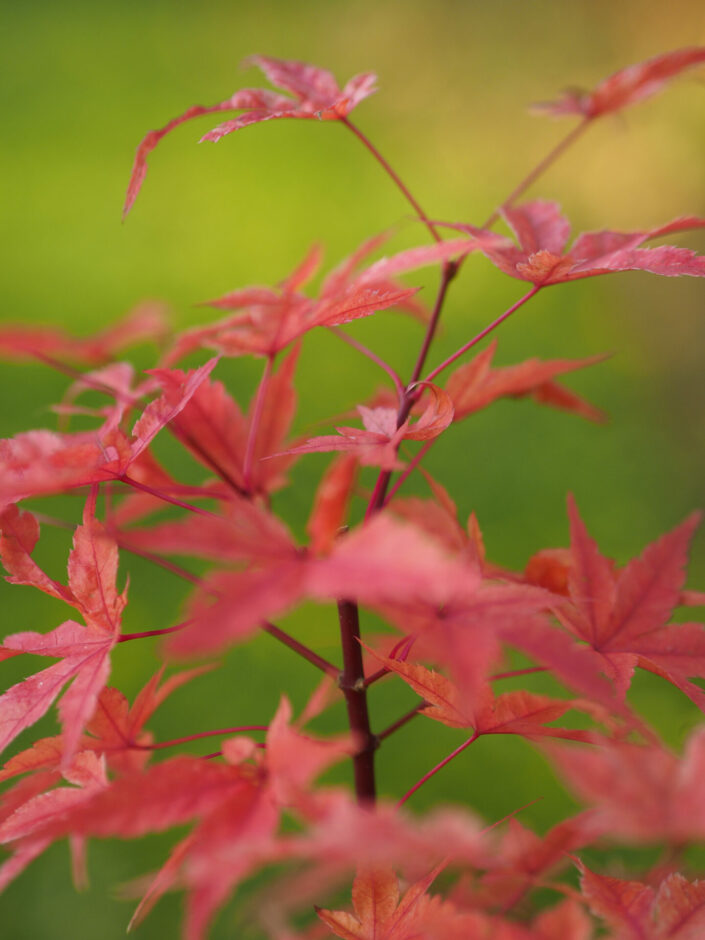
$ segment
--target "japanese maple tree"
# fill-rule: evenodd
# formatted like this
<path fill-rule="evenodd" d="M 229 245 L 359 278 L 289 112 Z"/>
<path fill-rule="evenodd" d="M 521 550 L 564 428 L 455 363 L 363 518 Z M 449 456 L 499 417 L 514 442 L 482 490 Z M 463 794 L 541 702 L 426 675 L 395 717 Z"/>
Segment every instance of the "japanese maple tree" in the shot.
<path fill-rule="evenodd" d="M 629 700 L 635 669 L 653 672 L 704 710 L 705 632 L 701 623 L 670 619 L 678 607 L 703 605 L 705 595 L 685 587 L 688 546 L 700 519 L 695 512 L 621 568 L 602 553 L 569 495 L 570 546 L 539 550 L 519 572 L 487 557 L 477 516 L 460 520 L 451 493 L 421 465 L 436 439 L 500 398 L 525 398 L 597 422 L 604 414 L 564 383 L 564 376 L 606 358 L 540 360 L 531 349 L 524 362 L 493 367 L 497 340 L 457 363 L 540 291 L 577 279 L 624 271 L 705 277 L 705 257 L 681 246 L 644 244 L 705 226 L 705 219 L 685 217 L 634 232 L 588 231 L 569 241 L 570 225 L 553 200 L 520 201 L 525 191 L 597 119 L 648 98 L 685 70 L 705 65 L 705 49 L 688 47 L 621 70 L 587 93 L 571 92 L 540 110 L 581 120 L 485 221 L 442 222 L 431 216 L 349 115 L 375 90 L 375 75 L 359 74 L 341 88 L 330 71 L 259 55 L 250 59 L 279 91 L 249 87 L 210 107 L 192 107 L 141 141 L 128 185 L 125 215 L 134 207 L 152 150 L 178 125 L 209 113 L 225 120 L 203 138 L 213 142 L 259 122 L 287 118 L 339 122 L 366 148 L 410 204 L 430 241 L 375 260 L 390 233 L 375 234 L 309 289 L 323 262 L 319 245 L 302 252 L 302 262 L 276 286 L 240 286 L 206 304 L 220 311 L 218 320 L 174 333 L 156 306 L 140 306 L 121 323 L 86 339 L 18 326 L 0 329 L 0 355 L 15 360 L 40 360 L 72 379 L 60 406 L 61 430 L 32 429 L 0 443 L 0 557 L 10 584 L 32 586 L 65 606 L 46 630 L 11 633 L 1 642 L 0 659 L 32 655 L 50 659 L 0 695 L 0 746 L 7 747 L 58 703 L 58 733 L 13 750 L 1 770 L 0 839 L 8 851 L 0 871 L 3 888 L 57 839 L 69 839 L 77 882 L 85 879 L 85 847 L 92 837 L 132 838 L 189 825 L 159 870 L 145 879 L 131 926 L 138 924 L 168 889 L 186 892 L 184 937 L 204 939 L 217 912 L 240 884 L 264 872 L 270 877 L 249 917 L 277 940 L 334 936 L 350 940 L 585 940 L 598 935 L 639 940 L 692 940 L 705 934 L 705 886 L 687 870 L 684 848 L 705 837 L 705 727 L 694 730 L 681 757 L 669 750 Z M 587 808 L 538 836 L 517 817 L 483 822 L 469 805 L 412 817 L 405 806 L 424 783 L 484 736 L 518 736 L 535 745 Z M 206 678 L 219 657 L 263 631 L 323 675 L 300 715 L 284 695 L 271 719 L 158 740 L 148 726 L 154 712 L 185 684 Z M 332 432 L 293 437 L 299 350 L 312 329 L 328 329 L 378 366 L 385 382 L 350 414 L 332 419 Z M 433 342 L 452 283 L 473 252 L 530 288 L 444 361 L 432 361 Z M 374 754 L 400 727 L 429 720 L 463 731 L 464 741 L 418 780 L 398 780 L 396 805 L 377 798 Z M 127 634 L 122 628 L 131 555 L 141 556 L 189 586 L 183 619 Z M 392 309 L 421 320 L 425 331 L 411 375 L 401 377 L 383 356 L 345 331 L 346 323 Z M 304 544 L 274 507 L 292 466 L 312 453 L 333 454 L 313 494 Z M 163 665 L 132 701 L 107 682 L 123 644 L 163 635 Z M 308 600 L 327 605 L 340 633 L 335 662 L 275 622 Z M 661 845 L 664 856 L 647 872 L 597 871 L 577 854 L 610 842 Z M 216 372 L 223 358 L 257 356 L 264 365 L 248 406 L 236 401 Z M 42 524 L 73 529 L 66 577 L 53 578 L 34 557 Z M 384 729 L 375 720 L 374 686 L 382 681 L 417 695 L 417 704 Z M 167 434 L 197 461 L 203 480 L 187 484 L 156 455 L 154 440 Z M 72 492 L 83 502 L 78 526 L 42 512 L 40 497 Z M 440 269 L 436 300 L 429 311 L 403 277 L 429 265 Z M 142 376 L 117 355 L 143 339 L 159 342 L 160 359 Z M 306 726 L 342 699 L 348 719 L 337 736 L 318 737 Z M 351 788 L 317 784 L 318 776 L 340 761 L 352 765 Z M 551 695 L 520 687 L 523 677 L 540 672 L 552 676 Z M 428 497 L 404 496 L 403 485 L 414 472 L 426 478 Z M 218 741 L 211 754 L 194 757 L 188 746 L 207 737 Z M 365 622 L 371 612 L 390 626 L 385 636 Z M 529 660 L 525 668 L 506 668 L 512 650 Z M 90 429 L 66 430 L 74 414 Z"/>

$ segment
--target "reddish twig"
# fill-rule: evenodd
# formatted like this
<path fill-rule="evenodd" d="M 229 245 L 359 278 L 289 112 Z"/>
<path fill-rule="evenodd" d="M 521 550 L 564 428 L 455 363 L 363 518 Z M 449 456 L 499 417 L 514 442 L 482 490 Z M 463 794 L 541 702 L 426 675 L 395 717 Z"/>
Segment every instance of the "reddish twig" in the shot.
<path fill-rule="evenodd" d="M 263 622 L 261 626 L 264 632 L 275 638 L 319 669 L 330 676 L 337 679 L 340 674 L 340 670 L 333 664 L 329 662 L 309 648 L 270 622 Z"/>
<path fill-rule="evenodd" d="M 399 807 L 405 803 L 415 792 L 445 766 L 475 741 L 479 737 L 475 734 L 468 739 L 427 773 L 398 801 L 397 806 Z"/>

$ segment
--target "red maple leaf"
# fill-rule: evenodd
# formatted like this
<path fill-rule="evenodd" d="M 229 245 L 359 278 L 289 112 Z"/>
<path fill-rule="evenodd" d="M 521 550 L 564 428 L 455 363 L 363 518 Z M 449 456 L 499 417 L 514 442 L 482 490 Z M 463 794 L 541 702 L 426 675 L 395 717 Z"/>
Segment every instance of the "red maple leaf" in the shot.
<path fill-rule="evenodd" d="M 189 891 L 186 932 L 189 937 L 202 938 L 212 916 L 236 884 L 261 862 L 285 856 L 276 835 L 281 809 L 306 801 L 306 792 L 314 778 L 327 766 L 350 753 L 350 743 L 338 740 L 317 740 L 290 726 L 291 707 L 284 698 L 268 730 L 266 751 L 259 756 L 252 741 L 242 737 L 224 742 L 223 753 L 227 763 L 221 765 L 189 757 L 177 757 L 139 772 L 135 770 L 110 783 L 104 778 L 89 792 L 61 787 L 25 800 L 0 824 L 0 841 L 13 844 L 23 867 L 29 862 L 29 848 L 33 850 L 32 858 L 52 842 L 63 837 L 117 836 L 127 838 L 159 831 L 198 818 L 197 827 L 178 844 L 149 889 L 134 918 L 139 921 L 167 888 L 183 883 Z M 152 703 L 154 688 L 143 696 L 143 706 Z"/>
<path fill-rule="evenodd" d="M 705 881 L 689 881 L 679 873 L 670 874 L 656 888 L 640 882 L 624 880 L 597 874 L 579 862 L 582 892 L 591 910 L 616 930 L 615 940 L 699 940 L 705 930 Z"/>
<path fill-rule="evenodd" d="M 495 697 L 487 685 L 478 697 L 474 707 L 468 707 L 457 685 L 443 675 L 418 664 L 378 655 L 374 656 L 388 669 L 401 677 L 424 701 L 419 713 L 451 727 L 462 728 L 473 727 L 475 738 L 489 734 L 515 734 L 531 739 L 547 736 L 589 742 L 595 737 L 591 732 L 552 727 L 548 723 L 561 717 L 572 708 L 583 708 L 584 704 L 579 701 L 554 699 L 524 691 L 513 691 Z"/>
<path fill-rule="evenodd" d="M 443 921 L 455 914 L 452 905 L 441 902 L 439 898 L 433 898 L 426 893 L 440 869 L 436 868 L 425 877 L 415 883 L 400 897 L 397 875 L 389 869 L 368 870 L 359 873 L 353 883 L 352 898 L 355 914 L 316 908 L 317 915 L 335 935 L 346 940 L 411 940 L 415 937 L 426 936 L 423 925 L 428 925 L 431 915 L 436 927 L 440 929 Z"/>
<path fill-rule="evenodd" d="M 599 827 L 607 833 L 634 841 L 665 841 L 682 844 L 705 837 L 705 810 L 702 797 L 702 777 L 705 772 L 705 735 L 702 728 L 693 733 L 686 744 L 684 757 L 680 760 L 670 751 L 655 743 L 641 746 L 627 742 L 602 740 L 599 748 L 574 748 L 545 745 L 547 752 L 564 778 L 581 799 L 596 807 Z"/>
<path fill-rule="evenodd" d="M 259 406 L 255 395 L 246 416 L 221 383 L 206 379 L 169 427 L 172 432 L 200 462 L 213 471 L 236 492 L 266 494 L 280 488 L 286 483 L 285 471 L 294 459 L 274 455 L 282 450 L 295 414 L 297 401 L 293 382 L 299 350 L 297 345 L 282 361 L 278 370 L 269 377 Z M 249 477 L 246 481 L 244 472 L 248 445 L 251 449 Z M 250 441 L 255 412 L 258 416 L 254 440 Z"/>
<path fill-rule="evenodd" d="M 693 514 L 677 528 L 646 548 L 641 557 L 633 560 L 615 576 L 612 563 L 600 553 L 580 518 L 574 501 L 569 498 L 569 511 L 571 522 L 571 563 L 568 578 L 569 602 L 556 604 L 556 613 L 565 627 L 590 646 L 600 658 L 601 668 L 614 682 L 618 694 L 623 697 L 630 684 L 634 669 L 638 666 L 663 677 L 678 687 L 705 711 L 705 693 L 688 679 L 692 676 L 705 676 L 705 631 L 700 624 L 690 623 L 668 624 L 671 613 L 679 603 L 684 580 L 688 545 L 699 520 L 699 514 Z"/>
<path fill-rule="evenodd" d="M 47 359 L 73 362 L 88 365 L 96 365 L 109 360 L 118 352 L 134 344 L 147 341 L 161 342 L 169 331 L 163 306 L 153 302 L 140 304 L 111 326 L 88 337 L 74 337 L 61 330 L 47 326 L 31 327 L 24 325 L 10 325 L 0 328 L 0 357 L 13 360 L 36 359 Z"/>
<path fill-rule="evenodd" d="M 149 132 L 138 147 L 127 190 L 123 218 L 129 212 L 139 192 L 147 171 L 147 157 L 164 136 L 184 122 L 203 115 L 228 111 L 244 111 L 238 117 L 222 124 L 204 136 L 203 140 L 217 141 L 231 132 L 259 122 L 282 118 L 336 120 L 344 119 L 355 106 L 375 91 L 376 76 L 372 73 L 363 73 L 352 78 L 341 91 L 331 72 L 295 61 L 288 61 L 262 56 L 252 56 L 244 63 L 258 66 L 274 86 L 290 93 L 285 95 L 262 89 L 247 88 L 233 94 L 231 98 L 212 106 L 193 106 L 160 129 Z"/>
<path fill-rule="evenodd" d="M 85 626 L 70 620 L 46 634 L 27 632 L 6 636 L 0 651 L 0 659 L 24 653 L 60 658 L 61 662 L 25 679 L 0 696 L 0 749 L 4 747 L 24 729 L 34 723 L 45 713 L 66 683 L 73 680 L 59 703 L 59 713 L 63 728 L 63 770 L 70 766 L 82 732 L 95 709 L 98 696 L 106 682 L 110 666 L 110 653 L 119 639 L 121 614 L 126 602 L 126 592 L 118 593 L 116 585 L 118 558 L 117 547 L 95 515 L 95 493 L 86 504 L 82 525 L 77 527 L 68 563 L 68 586 L 64 587 L 51 579 L 32 561 L 31 556 L 38 534 L 36 520 L 28 513 L 21 515 L 14 506 L 3 513 L 0 552 L 4 564 L 14 582 L 32 585 L 74 606 L 85 620 Z"/>
<path fill-rule="evenodd" d="M 685 70 L 705 63 L 705 47 L 686 47 L 669 52 L 621 69 L 601 82 L 590 92 L 570 89 L 557 101 L 536 104 L 534 110 L 555 117 L 574 114 L 593 119 L 603 114 L 614 112 L 645 99 L 661 91 L 665 84 Z"/>
<path fill-rule="evenodd" d="M 400 274 L 479 250 L 483 239 L 457 239 L 402 251 L 388 258 L 383 258 L 361 271 L 355 271 L 360 262 L 380 242 L 380 238 L 367 242 L 328 276 L 317 298 L 310 298 L 298 290 L 317 262 L 320 252 L 316 245 L 294 273 L 285 279 L 278 290 L 256 286 L 239 289 L 206 303 L 216 308 L 238 312 L 214 324 L 189 329 L 179 336 L 165 360 L 171 364 L 199 346 L 211 347 L 228 357 L 248 354 L 272 357 L 314 327 L 338 326 L 392 307 L 409 310 L 411 299 L 419 289 L 402 285 L 394 279 Z M 411 305 L 411 311 L 417 311 L 418 305 Z"/>
<path fill-rule="evenodd" d="M 111 413 L 102 427 L 96 431 L 65 434 L 44 430 L 30 431 L 0 442 L 0 509 L 11 503 L 34 496 L 60 492 L 80 486 L 124 478 L 130 468 L 145 455 L 154 437 L 180 413 L 219 360 L 213 358 L 200 367 L 188 372 L 166 369 L 151 370 L 152 378 L 143 390 L 162 389 L 162 393 L 147 405 L 135 423 L 130 437 L 115 426 L 115 416 Z"/>
<path fill-rule="evenodd" d="M 416 423 L 411 423 L 408 418 L 398 427 L 397 422 L 397 408 L 382 407 L 371 408 L 361 405 L 357 407 L 365 430 L 352 427 L 340 426 L 336 428 L 339 436 L 330 435 L 313 438 L 284 452 L 286 454 L 298 454 L 335 451 L 348 452 L 355 455 L 360 464 L 378 466 L 384 470 L 398 469 L 401 464 L 397 458 L 397 450 L 402 440 L 431 440 L 443 432 L 452 423 L 454 411 L 450 396 L 440 388 L 429 383 L 424 383 L 425 387 L 431 394 L 430 399 Z"/>
<path fill-rule="evenodd" d="M 138 694 L 132 706 L 120 691 L 112 687 L 105 687 L 98 697 L 95 713 L 87 723 L 76 754 L 91 751 L 99 755 L 104 753 L 111 769 L 124 773 L 143 768 L 152 754 L 148 746 L 153 740 L 153 734 L 142 729 L 154 712 L 169 695 L 179 687 L 213 667 L 205 666 L 177 673 L 160 685 L 165 666 L 152 677 Z M 30 772 L 59 770 L 63 759 L 63 739 L 61 735 L 37 740 L 32 747 L 13 756 L 0 771 L 0 781 Z"/>
<path fill-rule="evenodd" d="M 453 402 L 456 422 L 482 409 L 502 397 L 531 397 L 538 403 L 573 412 L 590 420 L 601 421 L 605 419 L 604 413 L 556 381 L 557 376 L 601 362 L 606 357 L 598 356 L 575 360 L 551 360 L 543 362 L 537 359 L 530 359 L 516 365 L 492 368 L 491 364 L 497 345 L 495 340 L 489 346 L 469 362 L 452 373 L 447 382 L 446 389 Z"/>
<path fill-rule="evenodd" d="M 518 246 L 508 241 L 491 243 L 487 238 L 489 233 L 470 225 L 452 223 L 449 227 L 474 235 L 482 242 L 480 249 L 490 261 L 506 274 L 540 287 L 610 273 L 631 270 L 641 270 L 666 276 L 705 276 L 705 258 L 687 249 L 668 245 L 647 249 L 639 247 L 646 241 L 682 231 L 705 226 L 705 220 L 695 217 L 681 217 L 654 229 L 631 232 L 604 231 L 583 233 L 576 238 L 571 247 L 567 249 L 570 225 L 555 202 L 536 200 L 514 208 L 504 208 L 501 214 L 517 238 Z"/>

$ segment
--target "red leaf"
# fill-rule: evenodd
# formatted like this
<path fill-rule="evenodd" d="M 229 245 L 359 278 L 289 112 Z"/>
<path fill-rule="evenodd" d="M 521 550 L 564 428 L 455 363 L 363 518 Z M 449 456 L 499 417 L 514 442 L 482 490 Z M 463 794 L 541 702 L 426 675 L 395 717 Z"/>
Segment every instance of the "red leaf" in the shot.
<path fill-rule="evenodd" d="M 30 512 L 22 512 L 13 504 L 0 514 L 0 555 L 3 564 L 8 573 L 7 579 L 10 583 L 31 585 L 61 600 L 73 603 L 73 596 L 71 590 L 52 579 L 30 558 L 39 537 L 39 524 Z"/>
<path fill-rule="evenodd" d="M 446 390 L 453 401 L 456 421 L 468 416 L 485 407 L 501 397 L 519 397 L 530 396 L 539 403 L 574 412 L 591 420 L 604 420 L 604 414 L 562 386 L 554 382 L 555 377 L 603 361 L 604 355 L 575 360 L 554 360 L 543 362 L 533 358 L 517 365 L 492 369 L 490 364 L 496 349 L 496 342 L 492 342 L 487 348 L 472 360 L 455 371 L 448 379 Z"/>
<path fill-rule="evenodd" d="M 311 540 L 311 550 L 316 554 L 329 552 L 346 520 L 352 494 L 352 490 L 356 477 L 357 462 L 353 455 L 345 455 L 334 460 L 326 471 L 316 491 L 314 505 L 307 524 L 307 531 Z"/>
<path fill-rule="evenodd" d="M 171 430 L 196 458 L 215 473 L 237 492 L 245 493 L 247 489 L 244 473 L 245 460 L 253 417 L 254 400 L 246 417 L 221 383 L 205 379 L 182 410 L 171 423 Z M 293 382 L 299 350 L 295 347 L 284 359 L 276 373 L 270 377 L 266 386 L 253 447 L 252 464 L 250 471 L 249 488 L 255 493 L 270 493 L 285 483 L 284 471 L 291 460 L 280 458 L 263 460 L 281 449 L 289 432 L 296 408 L 296 395 Z"/>
<path fill-rule="evenodd" d="M 45 326 L 31 327 L 24 325 L 0 327 L 0 356 L 9 360 L 40 359 L 49 357 L 53 360 L 68 361 L 88 365 L 96 365 L 107 361 L 124 348 L 145 341 L 161 342 L 166 335 L 168 327 L 163 306 L 153 301 L 139 305 L 114 324 L 89 337 L 74 337 L 62 331 Z"/>
<path fill-rule="evenodd" d="M 319 118 L 324 120 L 344 118 L 358 103 L 375 91 L 375 76 L 370 73 L 354 76 L 341 91 L 330 72 L 300 63 L 254 55 L 248 61 L 258 66 L 275 86 L 291 92 L 295 98 L 260 89 L 243 89 L 225 101 L 209 107 L 193 106 L 159 130 L 149 132 L 139 145 L 128 186 L 123 217 L 129 212 L 138 194 L 147 171 L 147 157 L 164 136 L 184 122 L 203 115 L 223 111 L 245 111 L 242 115 L 217 127 L 201 139 L 216 141 L 235 130 L 263 121 L 279 118 Z"/>
<path fill-rule="evenodd" d="M 179 415 L 208 376 L 219 360 L 215 356 L 200 367 L 187 373 L 169 369 L 159 369 L 149 370 L 163 389 L 162 395 L 149 404 L 133 427 L 133 435 L 136 439 L 132 446 L 131 461 L 135 459 L 149 444 L 160 430 Z"/>
<path fill-rule="evenodd" d="M 547 751 L 563 777 L 582 800 L 596 807 L 600 827 L 613 836 L 639 842 L 666 841 L 676 843 L 702 839 L 705 833 L 705 810 L 702 797 L 702 776 L 705 771 L 705 736 L 700 728 L 687 741 L 683 759 L 679 761 L 671 752 L 655 744 L 640 746 L 623 742 L 603 740 L 599 748 L 581 749 L 553 746 L 547 747 Z"/>
<path fill-rule="evenodd" d="M 70 620 L 46 635 L 28 632 L 11 635 L 4 640 L 3 649 L 59 658 L 63 661 L 17 684 L 0 697 L 2 716 L 0 720 L 0 750 L 22 730 L 35 722 L 46 712 L 66 682 L 74 680 L 60 702 L 59 712 L 64 730 L 64 748 L 63 769 L 69 766 L 77 747 L 82 730 L 94 711 L 97 699 L 109 673 L 109 655 L 119 636 L 121 614 L 126 602 L 126 593 L 118 594 L 116 586 L 117 566 L 117 548 L 94 515 L 94 496 L 86 503 L 83 522 L 76 530 L 68 565 L 69 587 L 61 597 L 80 611 L 86 622 L 86 628 Z"/>
<path fill-rule="evenodd" d="M 658 93 L 666 83 L 687 69 L 705 63 L 705 47 L 686 47 L 663 54 L 620 70 L 598 84 L 592 92 L 568 91 L 559 100 L 534 106 L 536 110 L 555 117 L 573 114 L 581 115 L 589 119 L 618 110 Z"/>
<path fill-rule="evenodd" d="M 435 931 L 442 928 L 448 915 L 454 916 L 451 905 L 447 905 L 442 913 L 436 906 L 433 920 L 429 919 L 429 908 L 434 902 L 426 893 L 442 866 L 441 865 L 419 881 L 409 887 L 401 899 L 396 875 L 390 869 L 371 869 L 360 872 L 353 882 L 352 898 L 355 915 L 340 911 L 333 911 L 317 908 L 318 917 L 339 937 L 345 940 L 410 940 L 414 937 L 428 936 L 424 927 L 433 926 L 435 936 L 449 936 Z"/>
<path fill-rule="evenodd" d="M 679 603 L 684 580 L 688 545 L 699 520 L 697 513 L 646 549 L 640 558 L 634 559 L 615 577 L 611 562 L 600 554 L 596 544 L 589 536 L 571 499 L 568 504 L 571 520 L 571 564 L 569 574 L 570 604 L 558 605 L 556 611 L 563 624 L 584 641 L 601 657 L 603 671 L 614 680 L 618 692 L 623 696 L 630 684 L 633 670 L 637 665 L 664 677 L 685 692 L 701 709 L 705 709 L 705 693 L 687 679 L 691 676 L 705 676 L 705 630 L 696 624 L 666 624 L 671 613 Z"/>
<path fill-rule="evenodd" d="M 404 439 L 413 440 L 430 440 L 442 433 L 451 423 L 454 417 L 454 405 L 449 394 L 431 383 L 417 383 L 431 393 L 431 399 L 415 424 L 410 425 L 404 434 Z"/>
<path fill-rule="evenodd" d="M 480 249 L 493 264 L 510 276 L 530 282 L 539 287 L 618 271 L 641 270 L 666 276 L 705 276 L 705 258 L 686 249 L 670 246 L 647 249 L 639 248 L 645 241 L 671 233 L 705 226 L 705 220 L 693 217 L 676 219 L 657 228 L 627 233 L 607 231 L 582 234 L 576 238 L 571 248 L 564 251 L 569 228 L 556 203 L 536 200 L 502 212 L 503 216 L 517 234 L 520 242 L 519 247 L 509 243 L 481 241 Z M 481 230 L 469 225 L 451 224 L 451 228 L 471 234 L 482 234 Z"/>

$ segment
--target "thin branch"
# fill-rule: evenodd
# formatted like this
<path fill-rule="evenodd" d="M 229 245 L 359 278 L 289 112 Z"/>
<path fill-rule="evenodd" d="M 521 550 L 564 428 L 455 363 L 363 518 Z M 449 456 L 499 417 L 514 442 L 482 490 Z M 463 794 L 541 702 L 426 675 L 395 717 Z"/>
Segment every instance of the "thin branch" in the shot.
<path fill-rule="evenodd" d="M 377 738 L 380 742 L 405 725 L 419 714 L 426 704 L 427 703 L 423 701 L 406 713 L 385 729 L 377 734 Z"/>
<path fill-rule="evenodd" d="M 490 675 L 488 680 L 495 681 L 513 678 L 540 672 L 546 671 L 546 667 L 540 667 L 532 667 Z"/>
<path fill-rule="evenodd" d="M 387 173 L 421 220 L 425 224 L 434 240 L 438 243 L 442 240 L 437 230 L 417 201 L 392 167 L 362 131 L 345 116 L 341 121 L 360 141 Z"/>
<path fill-rule="evenodd" d="M 117 478 L 123 483 L 147 493 L 161 500 L 177 506 L 200 515 L 222 519 L 222 517 L 208 510 L 203 509 L 194 505 L 169 496 L 165 493 L 155 489 L 130 477 L 126 473 Z"/>
<path fill-rule="evenodd" d="M 180 631 L 189 625 L 192 621 L 188 620 L 171 627 L 129 634 L 122 634 L 119 638 L 117 642 L 124 642 L 132 640 L 165 635 Z"/>
<path fill-rule="evenodd" d="M 120 548 L 146 560 L 166 570 L 180 578 L 198 586 L 203 585 L 203 579 L 177 564 L 156 553 L 132 546 L 121 537 L 121 532 L 112 533 Z"/>
<path fill-rule="evenodd" d="M 312 650 L 270 622 L 264 622 L 261 624 L 262 630 L 275 638 L 319 669 L 328 675 L 336 679 L 340 676 L 340 669 L 320 656 Z"/>
<path fill-rule="evenodd" d="M 491 227 L 499 218 L 502 210 L 509 208 L 556 160 L 562 154 L 583 134 L 591 121 L 591 117 L 586 117 L 577 125 L 534 167 L 515 188 L 499 207 L 494 210 L 482 227 L 487 228 Z"/>
<path fill-rule="evenodd" d="M 475 734 L 467 740 L 440 762 L 426 774 L 398 801 L 397 806 L 399 807 L 405 803 L 415 792 L 445 766 L 475 741 L 479 737 Z"/>
<path fill-rule="evenodd" d="M 425 442 L 425 443 L 402 471 L 392 487 L 388 492 L 385 498 L 383 505 L 385 506 L 389 504 L 403 484 L 418 466 L 426 455 L 437 438 L 433 438 Z"/>
<path fill-rule="evenodd" d="M 404 393 L 404 386 L 399 376 L 393 368 L 389 364 L 370 349 L 338 327 L 328 327 L 332 333 L 372 361 L 381 368 L 389 375 L 393 382 L 400 400 Z"/>
<path fill-rule="evenodd" d="M 410 381 L 410 385 L 418 381 L 424 365 L 439 322 L 448 287 L 456 275 L 459 268 L 459 262 L 448 262 L 443 265 L 440 284 L 432 313 L 427 329 Z"/>
<path fill-rule="evenodd" d="M 192 742 L 204 738 L 213 736 L 226 735 L 256 731 L 268 731 L 268 725 L 245 725 L 228 728 L 212 730 L 185 736 L 166 741 L 148 744 L 129 743 L 129 749 L 148 750 L 157 750 Z"/>
<path fill-rule="evenodd" d="M 425 380 L 427 382 L 432 382 L 434 378 L 459 358 L 493 331 L 536 294 L 541 289 L 541 285 L 535 285 L 532 289 L 467 343 L 462 346 L 454 353 L 428 374 Z"/>
<path fill-rule="evenodd" d="M 389 654 L 389 658 L 402 662 L 406 660 L 416 640 L 416 636 L 405 636 L 398 642 L 394 646 Z M 363 684 L 366 689 L 368 687 L 392 672 L 388 667 L 382 667 L 365 679 Z"/>
<path fill-rule="evenodd" d="M 364 687 L 369 688 L 370 686 L 386 676 L 392 673 L 392 671 L 386 667 L 383 667 L 373 673 L 364 680 Z"/>
<path fill-rule="evenodd" d="M 46 354 L 35 350 L 30 354 L 39 361 L 46 364 L 67 376 L 83 384 L 87 387 L 107 395 L 132 407 L 136 405 L 139 399 L 134 396 L 125 393 L 119 389 L 112 387 L 69 365 Z"/>

